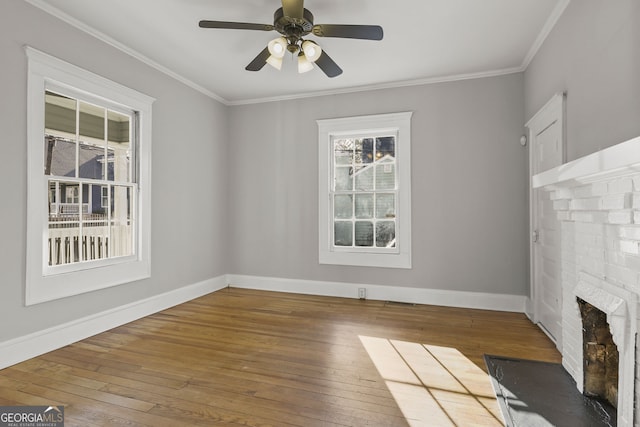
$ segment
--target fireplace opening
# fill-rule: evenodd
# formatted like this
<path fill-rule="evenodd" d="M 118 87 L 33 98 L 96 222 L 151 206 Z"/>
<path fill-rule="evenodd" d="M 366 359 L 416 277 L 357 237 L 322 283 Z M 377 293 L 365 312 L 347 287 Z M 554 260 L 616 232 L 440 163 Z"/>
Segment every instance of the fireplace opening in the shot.
<path fill-rule="evenodd" d="M 616 409 L 618 402 L 618 387 L 619 353 L 612 336 L 606 313 L 584 300 L 577 298 L 581 313 L 583 328 L 583 356 L 584 384 L 583 391 L 584 395 L 590 397 L 606 401 Z"/>

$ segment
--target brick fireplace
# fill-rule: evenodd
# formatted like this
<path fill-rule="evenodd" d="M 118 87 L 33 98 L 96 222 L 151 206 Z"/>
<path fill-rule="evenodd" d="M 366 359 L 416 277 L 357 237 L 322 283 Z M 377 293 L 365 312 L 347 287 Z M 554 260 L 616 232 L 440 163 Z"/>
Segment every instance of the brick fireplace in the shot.
<path fill-rule="evenodd" d="M 578 389 L 588 395 L 593 394 L 590 387 L 602 388 L 611 399 L 617 399 L 618 426 L 640 426 L 640 375 L 637 339 L 640 290 L 640 137 L 639 137 L 533 176 L 533 187 L 549 191 L 559 224 L 560 244 L 559 276 L 562 288 L 562 347 L 563 365 L 576 382 Z M 607 321 L 594 328 L 601 332 L 607 324 L 612 342 L 598 342 L 594 335 L 604 335 L 599 332 L 583 333 L 583 314 L 594 310 L 602 314 L 587 314 Z M 601 359 L 602 367 L 594 367 L 595 359 Z M 608 371 L 603 378 L 598 378 L 599 372 Z M 618 371 L 613 374 L 614 360 Z"/>

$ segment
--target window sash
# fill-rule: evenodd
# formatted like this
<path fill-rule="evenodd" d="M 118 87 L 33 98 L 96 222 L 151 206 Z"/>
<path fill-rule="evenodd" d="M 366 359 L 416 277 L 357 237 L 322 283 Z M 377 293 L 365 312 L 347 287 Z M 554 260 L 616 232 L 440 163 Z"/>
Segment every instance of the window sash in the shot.
<path fill-rule="evenodd" d="M 399 253 L 399 246 L 395 236 L 393 246 L 378 246 L 378 230 L 386 223 L 393 223 L 394 235 L 397 228 L 397 205 L 399 190 L 396 153 L 397 147 L 397 132 L 374 132 L 343 134 L 330 138 L 331 168 L 330 180 L 331 184 L 329 193 L 331 214 L 331 221 L 330 226 L 332 250 L 338 252 L 389 253 Z M 393 218 L 378 218 L 376 214 L 378 201 L 382 195 L 393 195 Z M 358 218 L 357 211 L 357 197 L 371 194 L 373 202 L 371 218 Z M 336 198 L 342 196 L 350 196 L 352 213 L 349 217 L 343 218 L 336 216 Z M 386 170 L 389 166 L 393 168 L 393 188 L 378 188 L 378 172 L 379 168 Z M 371 224 L 371 245 L 358 243 L 358 228 Z M 377 141 L 392 138 L 393 152 L 392 157 L 379 154 Z M 357 188 L 358 178 L 365 172 L 371 171 L 371 175 L 369 188 L 361 190 Z M 337 231 L 341 227 L 352 236 L 347 243 L 337 244 Z M 339 188 L 338 181 L 341 174 L 337 171 L 349 172 L 349 182 L 346 189 Z M 372 140 L 370 150 L 371 158 L 367 161 L 363 159 L 366 149 L 363 142 L 367 140 Z M 347 146 L 353 146 L 350 154 L 344 154 L 340 155 L 337 148 L 338 143 Z M 344 161 L 348 156 L 351 161 Z M 341 150 L 344 153 L 348 150 Z"/>

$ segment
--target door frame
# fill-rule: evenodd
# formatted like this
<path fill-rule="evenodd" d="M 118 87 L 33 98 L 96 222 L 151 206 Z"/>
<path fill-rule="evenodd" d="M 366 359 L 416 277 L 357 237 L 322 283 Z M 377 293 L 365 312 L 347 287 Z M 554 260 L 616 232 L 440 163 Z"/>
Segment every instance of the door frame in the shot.
<path fill-rule="evenodd" d="M 535 170 L 537 156 L 532 143 L 537 135 L 546 129 L 554 120 L 560 122 L 562 127 L 561 136 L 561 164 L 566 163 L 566 92 L 557 92 L 525 125 L 527 130 L 529 162 L 529 183 L 528 187 L 529 193 L 529 256 L 530 260 L 529 267 L 529 295 L 526 306 L 526 314 L 534 323 L 540 326 L 539 302 L 538 298 L 540 294 L 536 280 L 536 257 L 534 232 L 538 229 L 538 202 L 535 191 L 532 186 L 532 176 L 540 172 Z M 542 327 L 540 328 L 555 342 L 557 347 L 561 349 L 561 336 L 555 339 Z"/>

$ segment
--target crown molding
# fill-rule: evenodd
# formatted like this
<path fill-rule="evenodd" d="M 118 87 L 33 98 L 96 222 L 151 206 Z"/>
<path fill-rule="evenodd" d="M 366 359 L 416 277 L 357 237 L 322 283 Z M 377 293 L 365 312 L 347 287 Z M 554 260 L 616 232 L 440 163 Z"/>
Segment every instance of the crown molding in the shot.
<path fill-rule="evenodd" d="M 533 59 L 555 26 L 569 4 L 571 0 L 561 0 L 556 6 L 547 20 L 524 59 L 520 68 L 526 70 Z"/>
<path fill-rule="evenodd" d="M 247 105 L 291 100 L 351 93 L 415 86 L 432 84 L 492 77 L 522 72 L 526 69 L 520 67 L 509 68 L 482 72 L 433 77 L 392 82 L 336 89 L 323 91 L 307 92 L 289 95 L 281 96 L 249 99 L 233 101 L 228 101 L 228 105 L 232 106 Z"/>
<path fill-rule="evenodd" d="M 41 0 L 24 0 L 28 3 L 61 20 L 72 26 L 121 51 L 151 67 L 203 94 L 213 99 L 226 105 L 229 105 L 229 101 L 215 93 L 192 81 L 164 66 L 158 63 L 137 51 L 84 23 Z"/>

